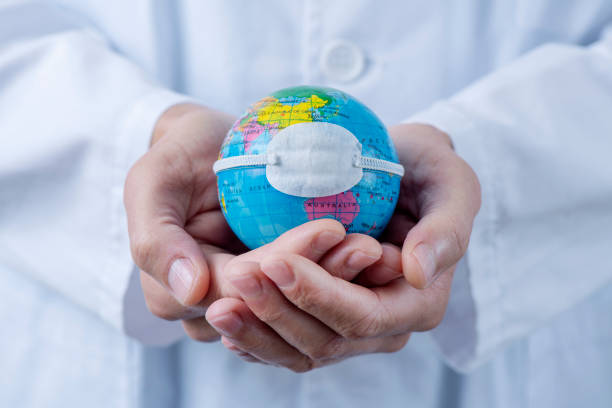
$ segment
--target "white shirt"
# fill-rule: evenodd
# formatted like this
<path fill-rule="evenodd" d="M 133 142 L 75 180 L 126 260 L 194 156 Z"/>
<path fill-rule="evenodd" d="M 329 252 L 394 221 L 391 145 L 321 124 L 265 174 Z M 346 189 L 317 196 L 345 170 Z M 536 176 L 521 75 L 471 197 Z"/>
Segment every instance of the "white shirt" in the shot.
<path fill-rule="evenodd" d="M 612 407 L 612 262 L 609 256 L 612 245 L 612 5 L 607 0 L 557 1 L 552 0 L 391 2 L 345 1 L 155 1 L 52 0 L 39 2 L 11 1 L 0 7 L 0 293 L 0 365 L 0 406 L 176 407 L 292 406 L 543 407 Z M 483 206 L 476 220 L 468 253 L 458 268 L 446 317 L 434 332 L 415 335 L 405 349 L 395 354 L 363 356 L 298 376 L 285 370 L 242 362 L 217 343 L 203 345 L 181 337 L 179 324 L 162 322 L 144 313 L 129 251 L 122 197 L 123 180 L 131 164 L 146 151 L 155 121 L 167 107 L 190 98 L 237 115 L 250 103 L 278 88 L 305 83 L 338 87 L 364 101 L 389 125 L 406 120 L 430 123 L 451 134 L 458 153 L 476 170 L 483 188 Z"/>

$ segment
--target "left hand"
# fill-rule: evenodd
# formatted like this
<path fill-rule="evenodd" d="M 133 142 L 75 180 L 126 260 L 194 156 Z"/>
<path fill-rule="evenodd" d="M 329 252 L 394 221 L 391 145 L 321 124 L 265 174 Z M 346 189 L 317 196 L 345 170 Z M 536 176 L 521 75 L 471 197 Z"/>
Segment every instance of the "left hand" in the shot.
<path fill-rule="evenodd" d="M 209 307 L 206 318 L 222 335 L 223 343 L 247 360 L 285 366 L 299 373 L 358 354 L 396 351 L 404 347 L 412 331 L 425 331 L 436 327 L 443 318 L 450 293 L 452 277 L 456 264 L 466 251 L 473 220 L 480 206 L 480 190 L 478 180 L 469 166 L 453 152 L 449 136 L 428 125 L 400 125 L 389 130 L 398 149 L 400 161 L 408 171 L 402 182 L 402 188 L 398 206 L 385 235 L 391 244 L 385 244 L 382 259 L 361 273 L 353 283 L 329 274 L 323 267 L 296 254 L 273 254 L 259 263 L 237 263 L 227 270 L 228 277 L 242 296 L 242 300 L 226 298 L 218 300 Z"/>

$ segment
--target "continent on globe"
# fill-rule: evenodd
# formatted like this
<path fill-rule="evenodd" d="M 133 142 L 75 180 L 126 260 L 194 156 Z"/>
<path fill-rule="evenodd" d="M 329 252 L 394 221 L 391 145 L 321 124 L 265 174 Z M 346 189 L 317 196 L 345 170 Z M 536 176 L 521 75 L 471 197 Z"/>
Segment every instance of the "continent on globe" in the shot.
<path fill-rule="evenodd" d="M 252 144 L 263 134 L 268 131 L 277 127 L 277 124 L 260 124 L 256 116 L 250 116 L 246 122 L 239 122 L 234 125 L 233 130 L 237 132 L 242 134 L 244 138 L 244 147 L 245 153 L 249 153 L 251 149 Z"/>
<path fill-rule="evenodd" d="M 321 218 L 333 218 L 342 223 L 348 233 L 364 233 L 376 237 L 382 233 L 395 209 L 403 170 L 399 164 L 393 144 L 383 124 L 373 112 L 350 95 L 335 89 L 319 87 L 301 86 L 280 90 L 252 104 L 230 129 L 223 143 L 214 168 L 218 178 L 218 191 L 220 206 L 229 225 L 240 240 L 251 249 L 270 242 L 286 231 L 308 221 Z M 315 154 L 329 156 L 337 173 L 336 163 L 343 163 L 357 173 L 355 180 L 360 180 L 350 188 L 337 189 L 332 193 L 308 196 L 280 191 L 271 184 L 267 170 L 284 162 L 282 157 L 271 160 L 268 155 L 268 147 L 283 140 L 287 137 L 291 146 L 306 146 L 303 150 L 290 150 L 298 161 L 310 162 Z M 329 144 L 336 147 L 334 151 L 320 150 L 326 143 L 319 143 L 319 149 L 308 147 L 310 142 L 291 144 L 291 140 L 310 140 L 315 132 L 314 141 L 330 140 L 340 133 L 348 133 L 350 139 L 333 139 L 352 142 L 351 146 Z M 297 183 L 305 182 L 324 184 L 325 180 L 342 179 L 342 174 L 329 174 L 313 166 L 314 173 L 295 178 Z M 348 157 L 354 162 L 340 162 L 357 147 L 358 158 Z M 276 170 L 276 175 L 285 176 L 284 170 Z M 297 125 L 290 133 L 286 133 L 288 128 Z M 339 160 L 333 162 L 336 154 Z"/>
<path fill-rule="evenodd" d="M 266 97 L 255 103 L 249 108 L 243 117 L 236 122 L 228 134 L 221 149 L 220 158 L 231 156 L 243 149 L 243 154 L 250 154 L 259 153 L 264 150 L 267 143 L 278 131 L 295 124 L 308 122 L 323 121 L 327 118 L 337 115 L 341 106 L 345 103 L 344 94 L 340 93 L 334 99 L 327 94 L 319 91 L 315 88 L 311 88 L 310 95 L 300 96 L 286 92 L 295 88 L 290 88 L 276 92 L 273 96 Z M 260 149 L 252 149 L 254 145 L 259 145 Z"/>
<path fill-rule="evenodd" d="M 309 199 L 304 202 L 304 208 L 307 214 L 309 220 L 313 220 L 330 216 L 341 222 L 346 228 L 350 228 L 353 221 L 359 213 L 360 207 L 352 191 L 347 191 L 336 195 L 324 197 L 317 197 Z"/>

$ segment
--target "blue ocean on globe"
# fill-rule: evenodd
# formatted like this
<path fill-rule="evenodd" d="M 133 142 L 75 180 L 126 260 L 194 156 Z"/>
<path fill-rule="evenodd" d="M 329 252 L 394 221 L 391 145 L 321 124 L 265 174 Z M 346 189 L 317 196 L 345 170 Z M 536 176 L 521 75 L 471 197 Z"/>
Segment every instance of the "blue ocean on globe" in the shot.
<path fill-rule="evenodd" d="M 253 249 L 270 242 L 286 231 L 309 221 L 321 218 L 333 218 L 342 223 L 348 233 L 361 233 L 378 237 L 386 227 L 394 211 L 398 199 L 401 176 L 387 172 L 364 169 L 363 176 L 358 184 L 341 193 L 325 197 L 300 197 L 283 193 L 277 190 L 268 182 L 265 166 L 243 166 L 218 172 L 218 193 L 221 209 L 231 229 L 246 246 Z M 237 120 L 228 133 L 221 148 L 219 159 L 265 153 L 268 144 L 280 130 L 299 123 L 326 122 L 341 126 L 353 133 L 362 145 L 362 155 L 397 163 L 397 155 L 384 125 L 372 111 L 354 98 L 338 90 L 329 88 L 301 86 L 280 90 L 256 102 Z"/>

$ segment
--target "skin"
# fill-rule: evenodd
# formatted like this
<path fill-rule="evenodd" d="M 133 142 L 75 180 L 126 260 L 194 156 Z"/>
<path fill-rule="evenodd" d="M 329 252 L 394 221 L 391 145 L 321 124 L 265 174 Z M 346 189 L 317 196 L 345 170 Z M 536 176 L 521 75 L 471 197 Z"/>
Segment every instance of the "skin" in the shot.
<path fill-rule="evenodd" d="M 141 280 L 148 307 L 157 316 L 170 320 L 181 319 L 188 335 L 199 341 L 216 340 L 221 333 L 223 345 L 247 361 L 278 365 L 300 373 L 364 353 L 397 351 L 405 345 L 412 331 L 425 331 L 436 327 L 443 317 L 449 297 L 453 271 L 467 248 L 473 220 L 480 206 L 480 187 L 474 172 L 453 150 L 449 136 L 431 126 L 418 124 L 399 125 L 389 129 L 407 174 L 403 179 L 397 209 L 381 242 L 361 234 L 346 235 L 342 225 L 332 220 L 313 221 L 291 230 L 270 244 L 253 251 L 246 251 L 227 226 L 217 200 L 216 179 L 211 169 L 221 142 L 233 118 L 196 105 L 185 104 L 173 107 L 160 118 L 155 130 L 150 151 L 135 164 L 126 180 L 125 201 L 133 257 L 142 271 Z M 195 275 L 187 291 L 173 291 L 167 274 L 175 259 L 187 260 Z"/>

